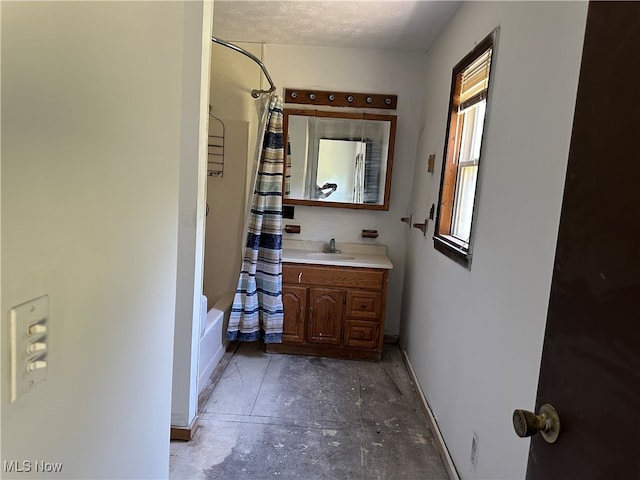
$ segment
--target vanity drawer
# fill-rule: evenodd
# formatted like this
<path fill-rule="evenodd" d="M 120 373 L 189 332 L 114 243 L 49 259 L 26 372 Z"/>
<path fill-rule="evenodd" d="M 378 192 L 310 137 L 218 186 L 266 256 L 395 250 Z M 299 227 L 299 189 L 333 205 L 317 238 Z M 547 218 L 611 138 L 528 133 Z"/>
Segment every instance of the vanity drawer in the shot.
<path fill-rule="evenodd" d="M 367 322 L 368 321 L 348 320 L 345 323 L 345 333 L 344 344 L 349 347 L 366 348 L 376 348 L 379 344 L 379 328 L 377 323 Z"/>
<path fill-rule="evenodd" d="M 381 290 L 384 285 L 384 270 L 344 267 L 326 266 L 312 266 L 305 264 L 283 264 L 283 284 L 324 285 L 334 287 L 353 287 L 367 289 L 376 289 Z"/>
<path fill-rule="evenodd" d="M 360 291 L 347 291 L 346 298 L 346 313 L 348 317 L 363 320 L 372 320 L 377 321 L 380 319 L 382 299 L 382 294 L 378 292 Z"/>

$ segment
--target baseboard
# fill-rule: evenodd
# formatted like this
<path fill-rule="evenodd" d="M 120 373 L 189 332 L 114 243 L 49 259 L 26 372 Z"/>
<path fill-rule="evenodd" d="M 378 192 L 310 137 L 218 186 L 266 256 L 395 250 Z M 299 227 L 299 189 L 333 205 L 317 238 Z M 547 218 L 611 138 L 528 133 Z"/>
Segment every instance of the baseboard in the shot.
<path fill-rule="evenodd" d="M 415 372 L 407 355 L 405 350 L 402 350 L 403 358 L 422 401 L 423 406 L 427 414 L 431 429 L 434 435 L 436 446 L 439 452 L 450 479 L 451 480 L 460 480 L 460 477 L 455 467 L 455 465 L 447 448 L 445 442 L 434 415 L 425 397 Z"/>
<path fill-rule="evenodd" d="M 195 433 L 198 427 L 198 417 L 196 416 L 188 427 L 183 427 L 171 426 L 170 433 L 170 439 L 173 440 L 190 441 Z"/>

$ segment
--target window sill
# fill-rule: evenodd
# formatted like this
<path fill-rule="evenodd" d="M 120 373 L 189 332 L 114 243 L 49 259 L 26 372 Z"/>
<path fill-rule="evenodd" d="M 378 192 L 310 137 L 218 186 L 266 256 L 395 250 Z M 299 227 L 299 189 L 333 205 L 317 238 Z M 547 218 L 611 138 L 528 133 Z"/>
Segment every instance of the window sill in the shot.
<path fill-rule="evenodd" d="M 441 236 L 433 236 L 434 244 L 434 248 L 464 267 L 470 270 L 471 260 L 471 255 L 468 250 L 449 236 Z"/>

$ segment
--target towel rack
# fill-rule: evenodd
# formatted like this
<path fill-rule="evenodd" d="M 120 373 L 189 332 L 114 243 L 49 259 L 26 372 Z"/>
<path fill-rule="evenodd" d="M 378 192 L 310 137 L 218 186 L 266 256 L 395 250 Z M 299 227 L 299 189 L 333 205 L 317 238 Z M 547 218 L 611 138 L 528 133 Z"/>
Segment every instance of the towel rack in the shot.
<path fill-rule="evenodd" d="M 208 172 L 208 176 L 222 177 L 224 172 L 224 154 L 225 132 L 225 126 L 221 119 L 212 114 L 212 106 L 209 106 L 209 117 L 214 120 L 209 124 L 208 147 L 208 163 L 207 168 Z"/>
<path fill-rule="evenodd" d="M 262 90 L 256 89 L 252 90 L 251 94 L 253 98 L 259 98 L 263 94 L 269 94 L 276 90 L 276 87 L 271 78 L 264 64 L 255 56 L 249 52 L 231 43 L 225 41 L 216 37 L 212 37 L 212 42 L 222 45 L 242 54 L 248 57 L 258 64 L 264 74 L 270 85 L 270 88 L 267 90 Z"/>

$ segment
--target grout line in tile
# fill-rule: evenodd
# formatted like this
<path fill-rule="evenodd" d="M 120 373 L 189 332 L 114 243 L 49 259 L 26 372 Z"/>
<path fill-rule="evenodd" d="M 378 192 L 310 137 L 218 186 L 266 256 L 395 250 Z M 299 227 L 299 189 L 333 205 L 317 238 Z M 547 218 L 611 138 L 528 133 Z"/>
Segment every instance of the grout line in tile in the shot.
<path fill-rule="evenodd" d="M 264 370 L 260 384 L 250 411 L 250 415 L 252 415 L 256 404 L 263 386 L 272 358 L 273 357 L 269 356 L 267 364 Z"/>
<path fill-rule="evenodd" d="M 281 422 L 280 417 L 258 416 L 252 416 L 229 414 L 219 414 L 217 415 L 208 415 L 200 420 L 201 425 L 220 423 L 254 425 L 263 425 L 276 426 L 286 428 L 303 428 L 317 430 L 359 431 L 362 434 L 361 447 L 363 447 L 364 437 L 366 433 L 375 433 L 382 437 L 406 436 L 408 432 L 402 432 L 395 430 L 381 430 L 378 425 L 367 425 L 363 420 L 362 424 L 357 423 L 335 422 L 327 421 L 326 423 L 310 422 L 287 421 Z M 434 440 L 430 437 L 423 437 L 426 441 Z M 436 452 L 435 456 L 439 456 Z"/>
<path fill-rule="evenodd" d="M 333 422 L 329 421 L 322 423 L 315 421 L 303 422 L 295 421 L 278 421 L 283 420 L 279 417 L 257 416 L 253 416 L 249 417 L 245 415 L 219 415 L 207 415 L 200 418 L 201 424 L 212 423 L 218 422 L 223 423 L 253 424 L 266 425 L 272 425 L 286 427 L 295 427 L 317 429 L 350 430 L 361 429 L 360 425 L 340 422 Z"/>
<path fill-rule="evenodd" d="M 364 454 L 365 450 L 364 445 L 364 429 L 363 406 L 362 407 L 363 402 L 362 391 L 363 393 L 362 379 L 361 375 L 357 374 L 358 388 L 358 404 L 360 424 L 360 475 L 362 480 L 364 480 L 364 469 L 365 463 Z M 358 371 L 356 368 L 356 374 Z"/>
<path fill-rule="evenodd" d="M 368 423 L 358 421 L 354 422 L 327 419 L 309 418 L 300 418 L 284 417 L 268 415 L 252 415 L 229 413 L 215 412 L 211 412 L 200 415 L 198 419 L 205 420 L 227 420 L 234 421 L 241 418 L 244 423 L 263 423 L 264 419 L 282 420 L 297 423 L 303 423 L 317 426 L 320 425 L 351 425 L 360 426 L 361 424 L 366 427 L 374 427 L 378 424 L 367 422 Z"/>

